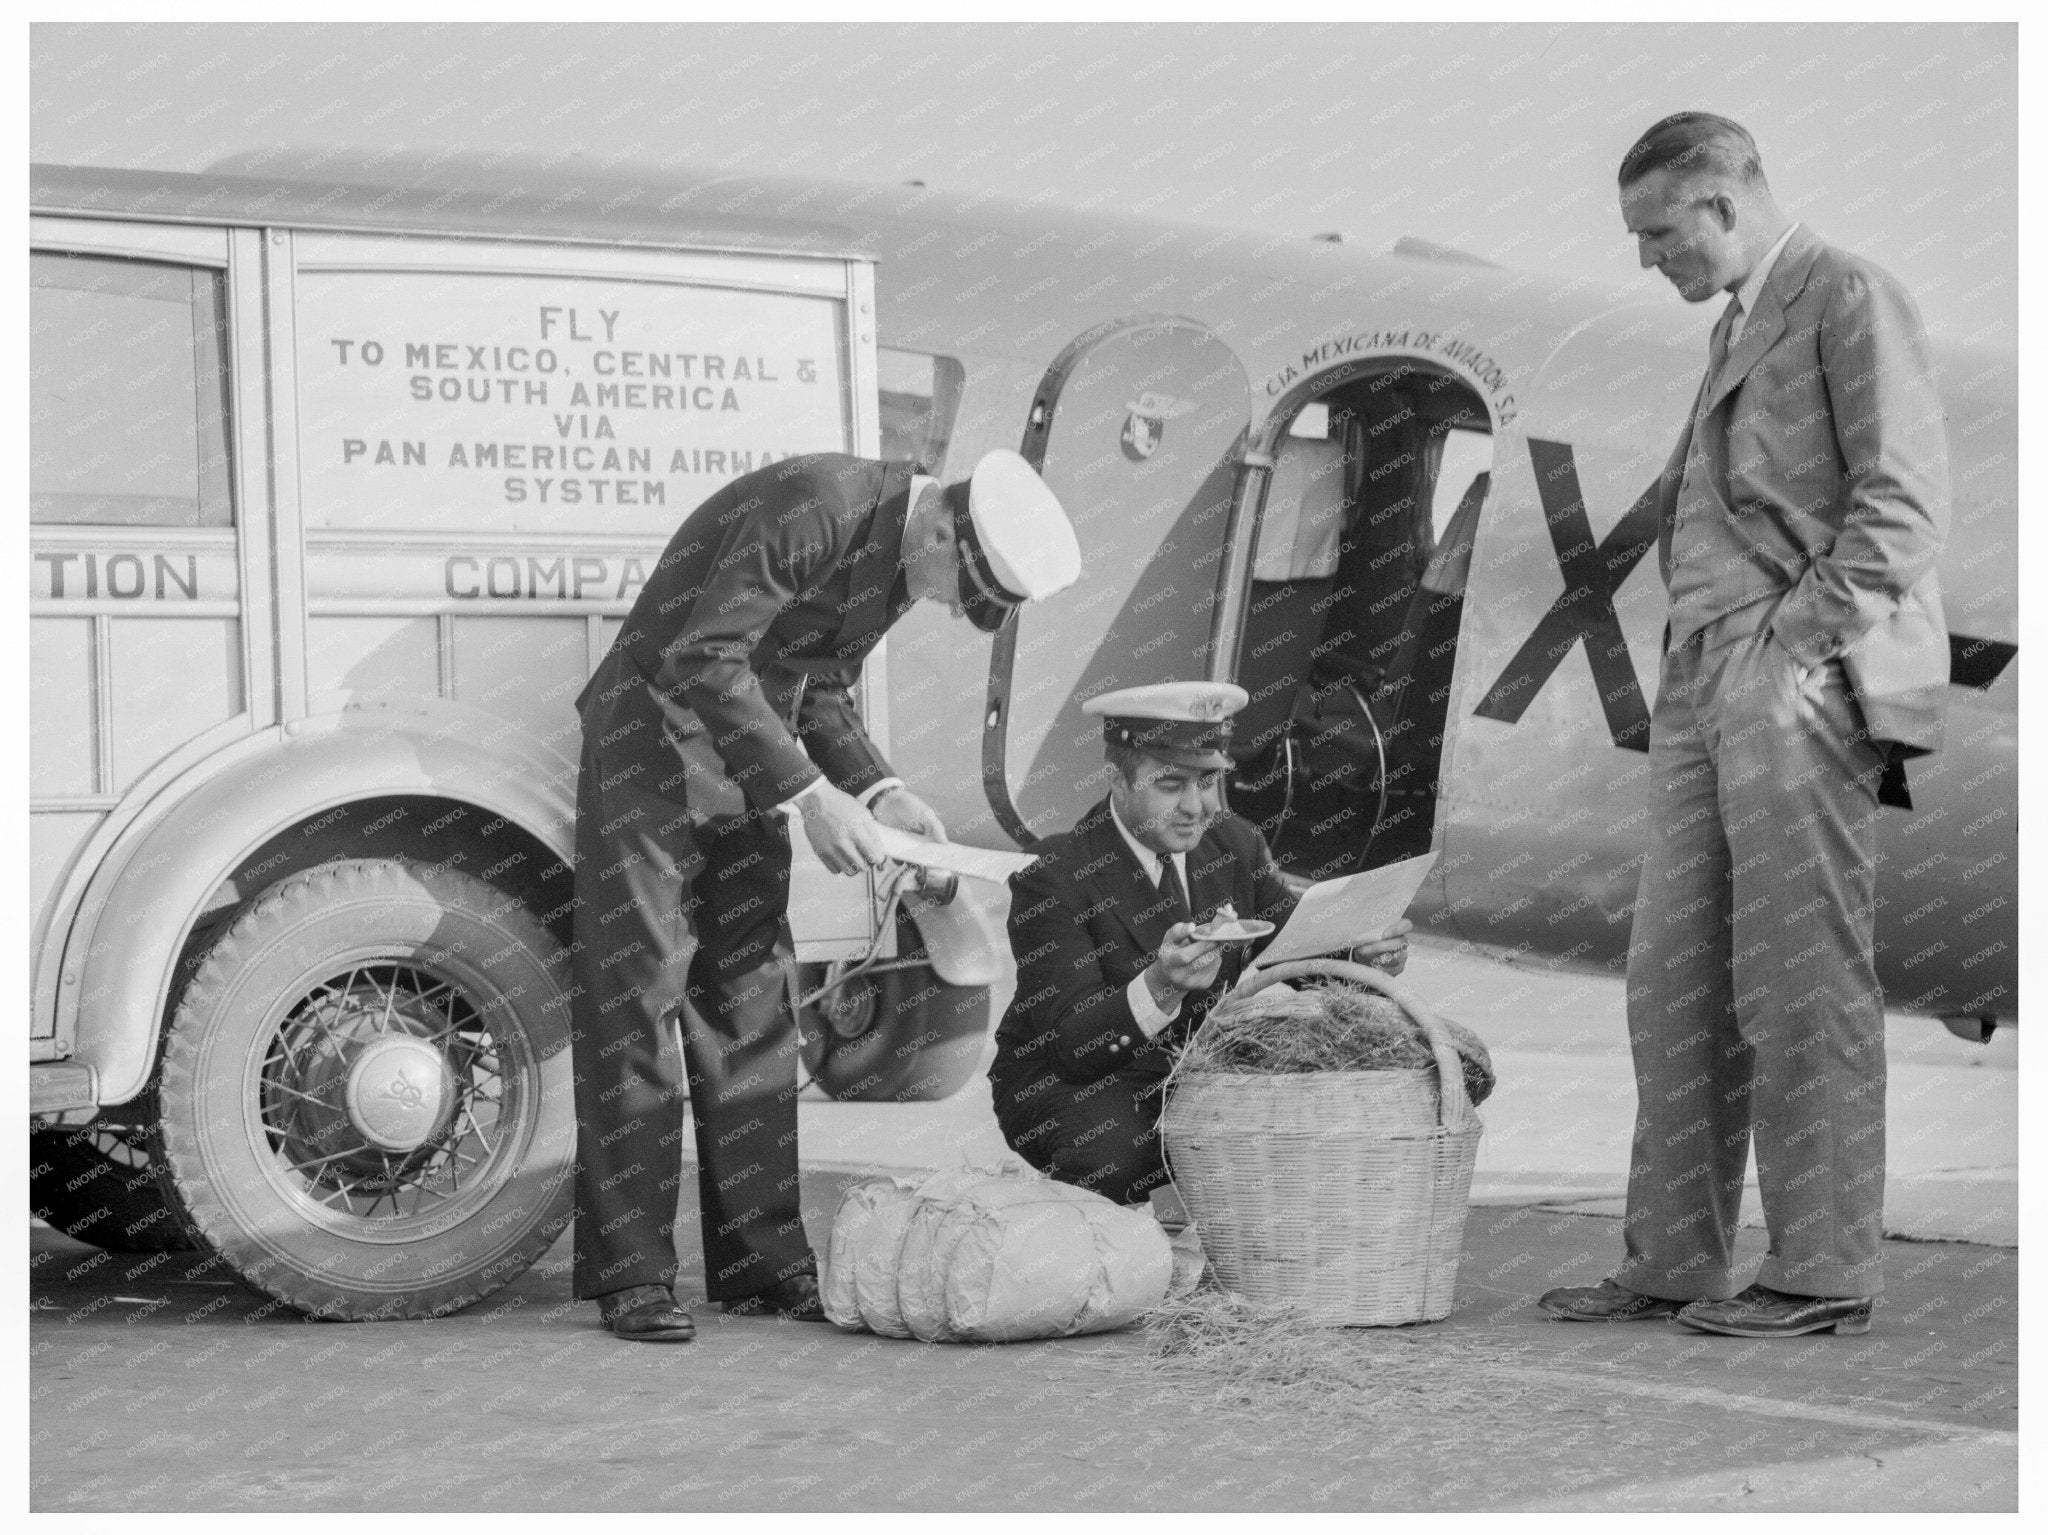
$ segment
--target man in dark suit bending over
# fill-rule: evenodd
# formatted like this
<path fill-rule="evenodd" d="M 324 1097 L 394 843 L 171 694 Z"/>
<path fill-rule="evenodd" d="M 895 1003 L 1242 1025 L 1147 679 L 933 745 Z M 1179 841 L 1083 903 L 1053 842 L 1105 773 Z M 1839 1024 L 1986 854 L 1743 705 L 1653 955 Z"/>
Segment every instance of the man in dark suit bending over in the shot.
<path fill-rule="evenodd" d="M 1107 692 L 1082 706 L 1103 719 L 1110 792 L 1072 830 L 1041 842 L 1036 862 L 1013 877 L 1009 934 L 1018 969 L 1016 996 L 999 1026 L 991 1080 L 998 1122 L 1010 1146 L 1035 1168 L 1123 1203 L 1138 1203 L 1167 1181 L 1156 1130 L 1163 1084 L 1178 1046 L 1240 975 L 1256 948 L 1197 939 L 1191 930 L 1227 905 L 1239 916 L 1284 924 L 1297 901 L 1256 827 L 1221 810 L 1231 716 L 1247 703 L 1246 691 L 1231 684 L 1178 682 Z M 1407 921 L 1354 951 L 1355 957 L 1397 974 L 1405 962 Z"/>
<path fill-rule="evenodd" d="M 583 748 L 577 802 L 573 1044 L 578 1132 L 575 1289 L 615 1335 L 640 1341 L 685 1342 L 694 1323 L 672 1294 L 686 1076 L 694 1116 L 708 1294 L 733 1310 L 824 1320 L 798 1199 L 796 1028 L 788 1002 L 790 818 L 833 873 L 859 873 L 882 859 L 878 823 L 944 840 L 940 819 L 889 772 L 849 694 L 864 659 L 915 601 L 929 598 L 994 633 L 1020 603 L 1060 591 L 1080 575 L 1079 545 L 1057 499 L 1017 453 L 988 453 L 967 480 L 946 487 L 902 464 L 825 453 L 776 463 L 732 482 L 685 519 L 582 696 Z"/>

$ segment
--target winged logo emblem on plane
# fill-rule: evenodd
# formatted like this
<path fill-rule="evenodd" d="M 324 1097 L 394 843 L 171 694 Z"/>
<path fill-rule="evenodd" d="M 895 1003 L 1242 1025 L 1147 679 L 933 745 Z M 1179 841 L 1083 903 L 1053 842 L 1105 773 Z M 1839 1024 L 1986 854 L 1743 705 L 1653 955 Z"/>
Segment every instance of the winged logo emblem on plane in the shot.
<path fill-rule="evenodd" d="M 1135 462 L 1151 458 L 1163 439 L 1166 423 L 1192 412 L 1196 407 L 1195 402 L 1178 398 L 1162 392 L 1146 390 L 1127 404 L 1128 415 L 1121 434 L 1123 452 Z"/>

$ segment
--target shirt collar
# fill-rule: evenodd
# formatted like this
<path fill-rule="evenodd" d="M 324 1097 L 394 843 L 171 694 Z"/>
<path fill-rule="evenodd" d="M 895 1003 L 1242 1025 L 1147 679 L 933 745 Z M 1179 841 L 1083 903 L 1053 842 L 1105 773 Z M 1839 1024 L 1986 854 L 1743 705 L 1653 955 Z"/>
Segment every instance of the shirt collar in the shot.
<path fill-rule="evenodd" d="M 1148 880 L 1156 887 L 1161 877 L 1161 855 L 1144 844 L 1125 826 L 1117 812 L 1112 798 L 1110 805 L 1110 817 L 1117 831 L 1138 861 Z M 1185 854 L 1176 853 L 1172 855 L 1184 892 L 1187 888 L 1186 877 Z"/>
<path fill-rule="evenodd" d="M 1785 229 L 1738 287 L 1736 297 L 1741 304 L 1743 320 L 1754 313 L 1758 298 L 1776 261 L 1798 227 L 1796 220 Z"/>

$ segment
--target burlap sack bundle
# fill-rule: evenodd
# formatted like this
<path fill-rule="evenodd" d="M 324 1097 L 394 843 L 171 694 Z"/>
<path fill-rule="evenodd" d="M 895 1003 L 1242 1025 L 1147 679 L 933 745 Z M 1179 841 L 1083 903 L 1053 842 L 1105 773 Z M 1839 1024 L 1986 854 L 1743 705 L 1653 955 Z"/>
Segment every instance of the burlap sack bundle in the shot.
<path fill-rule="evenodd" d="M 1005 1342 L 1097 1332 L 1121 1327 L 1164 1300 L 1174 1266 L 1168 1238 L 1147 1210 L 1124 1208 L 1095 1193 L 1021 1170 L 944 1172 L 919 1180 L 876 1178 L 850 1187 L 842 1197 L 826 1254 L 822 1288 L 827 1315 L 840 1327 L 933 1342 Z"/>

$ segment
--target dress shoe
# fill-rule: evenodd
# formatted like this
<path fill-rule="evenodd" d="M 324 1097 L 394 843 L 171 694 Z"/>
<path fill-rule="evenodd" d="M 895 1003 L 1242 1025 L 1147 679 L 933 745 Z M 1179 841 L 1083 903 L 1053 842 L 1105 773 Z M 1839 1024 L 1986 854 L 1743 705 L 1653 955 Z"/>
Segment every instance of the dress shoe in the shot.
<path fill-rule="evenodd" d="M 1537 1301 L 1539 1308 L 1552 1315 L 1566 1320 L 1604 1322 L 1634 1321 L 1676 1316 L 1685 1303 L 1646 1295 L 1631 1290 L 1610 1277 L 1593 1286 L 1563 1287 L 1546 1292 Z"/>
<path fill-rule="evenodd" d="M 1840 1335 L 1864 1334 L 1871 1328 L 1872 1303 L 1870 1297 L 1817 1297 L 1782 1293 L 1755 1282 L 1735 1296 L 1720 1300 L 1698 1300 L 1687 1305 L 1678 1313 L 1678 1321 L 1699 1331 L 1749 1338 L 1787 1337 L 1828 1330 Z"/>
<path fill-rule="evenodd" d="M 616 1336 L 635 1341 L 660 1342 L 688 1342 L 695 1337 L 695 1325 L 690 1313 L 675 1302 L 670 1288 L 659 1285 L 641 1285 L 598 1297 L 601 1321 Z"/>
<path fill-rule="evenodd" d="M 824 1323 L 830 1320 L 825 1313 L 816 1276 L 808 1273 L 792 1275 L 748 1296 L 723 1303 L 727 1314 L 748 1316 L 779 1315 L 793 1320 Z"/>

